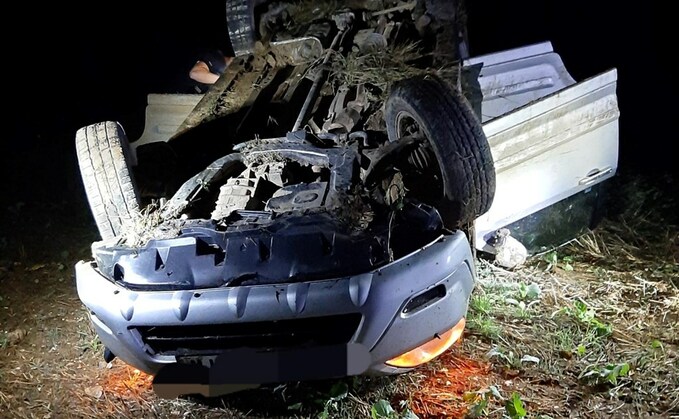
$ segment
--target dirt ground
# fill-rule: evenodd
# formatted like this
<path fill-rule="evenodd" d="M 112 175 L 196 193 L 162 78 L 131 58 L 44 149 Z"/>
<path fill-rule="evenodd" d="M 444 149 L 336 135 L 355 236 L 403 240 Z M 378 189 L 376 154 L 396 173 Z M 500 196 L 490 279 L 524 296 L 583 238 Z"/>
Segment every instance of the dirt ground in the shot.
<path fill-rule="evenodd" d="M 594 231 L 553 252 L 533 258 L 524 268 L 509 272 L 479 259 L 477 286 L 471 301 L 467 329 L 462 341 L 432 363 L 403 376 L 383 378 L 351 378 L 333 382 L 289 383 L 256 389 L 214 399 L 183 398 L 174 400 L 159 399 L 150 388 L 151 378 L 115 360 L 109 365 L 102 360 L 103 348 L 92 330 L 76 292 L 73 267 L 76 261 L 89 258 L 89 244 L 98 237 L 77 175 L 75 160 L 68 152 L 57 162 L 49 150 L 42 156 L 30 156 L 34 166 L 18 165 L 3 168 L 16 179 L 33 179 L 29 186 L 11 183 L 2 199 L 0 229 L 0 417 L 14 418 L 109 417 L 181 418 L 216 417 L 418 417 L 422 418 L 445 417 L 679 417 L 679 232 L 676 178 L 672 177 L 616 179 L 617 198 L 608 218 Z M 33 168 L 46 167 L 54 175 L 39 177 Z"/>

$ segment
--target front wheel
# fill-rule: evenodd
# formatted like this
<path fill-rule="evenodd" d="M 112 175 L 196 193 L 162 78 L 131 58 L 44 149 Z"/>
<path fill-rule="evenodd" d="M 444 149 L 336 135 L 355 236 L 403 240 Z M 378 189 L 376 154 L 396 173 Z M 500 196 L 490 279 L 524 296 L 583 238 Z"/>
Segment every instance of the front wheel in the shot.
<path fill-rule="evenodd" d="M 101 236 L 105 240 L 112 238 L 122 233 L 133 221 L 139 214 L 139 194 L 130 169 L 130 162 L 131 158 L 128 141 L 125 133 L 119 122 L 107 121 L 90 125 L 79 129 L 76 133 L 76 153 L 85 190 L 93 216 Z"/>
<path fill-rule="evenodd" d="M 453 229 L 467 226 L 490 208 L 495 194 L 495 170 L 490 148 L 481 125 L 465 98 L 442 80 L 433 76 L 421 76 L 400 81 L 393 86 L 385 105 L 385 114 L 389 141 L 418 140 L 419 147 L 411 150 L 400 169 L 410 176 L 404 176 L 406 188 L 412 196 L 438 209 L 446 226 Z"/>

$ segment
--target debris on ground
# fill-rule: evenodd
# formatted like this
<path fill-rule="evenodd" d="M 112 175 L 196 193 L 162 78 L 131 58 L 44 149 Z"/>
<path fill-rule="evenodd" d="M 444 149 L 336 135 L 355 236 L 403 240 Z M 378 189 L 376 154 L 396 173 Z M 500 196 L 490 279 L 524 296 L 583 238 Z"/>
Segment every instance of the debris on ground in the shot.
<path fill-rule="evenodd" d="M 14 345 L 19 343 L 26 337 L 28 333 L 26 330 L 19 328 L 7 333 L 6 340 L 8 345 Z"/>

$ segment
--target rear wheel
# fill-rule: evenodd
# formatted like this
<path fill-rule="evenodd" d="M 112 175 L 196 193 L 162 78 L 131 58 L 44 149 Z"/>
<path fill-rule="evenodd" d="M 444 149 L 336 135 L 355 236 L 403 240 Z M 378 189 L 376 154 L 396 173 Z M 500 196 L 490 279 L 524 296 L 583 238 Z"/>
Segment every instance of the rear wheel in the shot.
<path fill-rule="evenodd" d="M 121 125 L 117 122 L 107 121 L 83 127 L 76 132 L 76 151 L 82 178 L 89 204 L 102 239 L 110 239 L 120 234 L 139 215 L 139 194 L 130 169 L 130 152 L 127 138 Z"/>
<path fill-rule="evenodd" d="M 404 172 L 404 184 L 410 195 L 438 209 L 446 226 L 452 228 L 467 226 L 491 207 L 495 191 L 495 171 L 490 148 L 481 125 L 465 98 L 442 80 L 431 76 L 423 76 L 404 80 L 394 85 L 386 102 L 386 121 L 389 141 L 415 141 L 417 147 L 408 149 L 408 155 L 403 158 L 399 170 Z"/>

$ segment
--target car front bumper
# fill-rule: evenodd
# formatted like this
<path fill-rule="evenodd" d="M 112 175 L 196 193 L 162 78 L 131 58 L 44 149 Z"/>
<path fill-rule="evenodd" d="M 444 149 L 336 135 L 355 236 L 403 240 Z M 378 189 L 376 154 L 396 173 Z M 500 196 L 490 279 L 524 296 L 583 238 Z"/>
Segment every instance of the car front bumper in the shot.
<path fill-rule="evenodd" d="M 471 248 L 464 233 L 459 232 L 441 237 L 420 249 L 381 268 L 359 275 L 334 279 L 292 283 L 171 291 L 135 291 L 124 288 L 101 275 L 93 262 L 80 261 L 76 266 L 76 281 L 79 298 L 89 310 L 91 321 L 103 344 L 120 359 L 141 370 L 155 375 L 165 365 L 177 363 L 177 356 L 157 353 L 138 331 L 179 326 L 188 329 L 213 325 L 261 324 L 346 315 L 360 316 L 355 330 L 345 345 L 365 348 L 369 355 L 368 369 L 348 367 L 347 374 L 391 374 L 406 371 L 387 365 L 387 361 L 427 342 L 456 325 L 465 316 L 475 277 Z"/>

